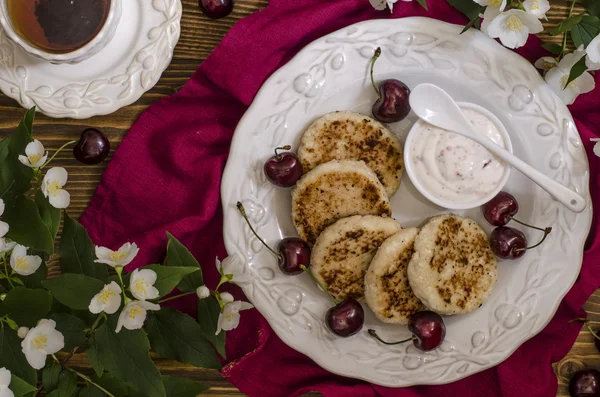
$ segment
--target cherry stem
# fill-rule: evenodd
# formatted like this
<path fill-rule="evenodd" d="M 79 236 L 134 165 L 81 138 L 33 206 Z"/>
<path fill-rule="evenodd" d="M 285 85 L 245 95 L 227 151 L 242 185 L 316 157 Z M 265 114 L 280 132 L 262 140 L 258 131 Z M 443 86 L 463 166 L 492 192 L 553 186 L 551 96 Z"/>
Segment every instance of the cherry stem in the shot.
<path fill-rule="evenodd" d="M 600 336 L 593 330 L 587 321 L 584 323 L 586 327 L 587 327 L 589 331 L 595 338 L 600 340 Z"/>
<path fill-rule="evenodd" d="M 375 63 L 381 54 L 381 49 L 379 46 L 375 51 L 371 61 L 370 76 L 373 87 L 375 90 L 380 100 L 382 99 L 382 96 L 380 91 L 376 85 L 375 83 L 374 76 L 374 67 Z"/>
<path fill-rule="evenodd" d="M 549 228 L 546 228 L 546 229 L 534 226 L 521 221 L 513 217 L 509 217 L 509 219 L 514 221 L 524 226 L 535 229 L 540 231 L 544 232 Z"/>
<path fill-rule="evenodd" d="M 278 161 L 282 159 L 281 158 L 278 152 L 278 150 L 290 150 L 291 148 L 291 146 L 290 145 L 286 145 L 282 147 L 279 147 L 275 148 L 274 153 L 275 151 L 275 156 Z"/>
<path fill-rule="evenodd" d="M 380 342 L 387 345 L 396 345 L 405 343 L 411 341 L 415 340 L 416 338 L 415 336 L 411 336 L 410 338 L 403 340 L 395 342 L 388 342 L 381 339 L 374 329 L 368 329 L 368 334 L 376 339 Z"/>
<path fill-rule="evenodd" d="M 578 322 L 585 324 L 585 323 L 594 324 L 600 324 L 600 322 L 596 321 L 588 320 L 585 318 L 577 318 L 569 321 L 569 323 Z"/>
<path fill-rule="evenodd" d="M 58 149 L 56 151 L 51 158 L 46 161 L 43 165 L 39 167 L 40 170 L 44 168 L 46 166 L 58 155 L 60 151 L 66 147 L 75 143 L 79 142 L 78 140 L 74 140 L 68 142 L 63 145 Z"/>
<path fill-rule="evenodd" d="M 541 230 L 545 233 L 544 234 L 541 240 L 536 244 L 532 246 L 524 248 L 519 248 L 514 251 L 518 252 L 528 250 L 535 248 L 541 245 L 545 240 L 550 233 L 551 233 L 552 229 L 551 227 L 547 227 L 546 229 L 542 229 L 535 227 L 534 228 L 540 230 Z"/>
<path fill-rule="evenodd" d="M 276 252 L 268 245 L 266 243 L 257 233 L 254 229 L 251 223 L 248 218 L 244 208 L 241 202 L 238 201 L 236 205 L 239 211 L 247 223 L 249 227 L 252 232 L 263 245 L 272 253 L 279 259 L 282 259 L 281 255 Z"/>
<path fill-rule="evenodd" d="M 314 275 L 310 269 L 309 269 L 304 265 L 300 265 L 300 268 L 307 273 L 320 288 L 329 296 L 336 305 L 340 303 L 340 301 L 333 296 Z"/>

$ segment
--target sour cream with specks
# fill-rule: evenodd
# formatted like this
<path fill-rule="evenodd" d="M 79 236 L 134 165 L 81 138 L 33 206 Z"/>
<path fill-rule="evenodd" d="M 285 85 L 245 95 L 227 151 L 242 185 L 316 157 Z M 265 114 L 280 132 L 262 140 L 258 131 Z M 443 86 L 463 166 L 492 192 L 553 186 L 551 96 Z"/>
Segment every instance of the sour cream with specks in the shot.
<path fill-rule="evenodd" d="M 484 198 L 493 192 L 502 182 L 507 167 L 505 163 L 498 159 L 479 144 L 463 136 L 438 128 L 423 122 L 415 133 L 410 152 L 410 158 L 413 171 L 424 189 L 433 196 L 450 203 L 467 203 L 476 201 Z M 475 126 L 475 130 L 502 147 L 506 148 L 503 136 L 493 122 L 483 114 L 471 109 L 462 108 L 463 112 L 469 121 Z"/>

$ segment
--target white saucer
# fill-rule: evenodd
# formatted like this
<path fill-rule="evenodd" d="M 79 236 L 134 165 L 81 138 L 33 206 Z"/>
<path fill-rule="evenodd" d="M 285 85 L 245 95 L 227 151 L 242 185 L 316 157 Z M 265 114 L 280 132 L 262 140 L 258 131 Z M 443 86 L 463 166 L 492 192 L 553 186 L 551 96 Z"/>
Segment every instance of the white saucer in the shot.
<path fill-rule="evenodd" d="M 123 2 L 123 12 L 115 37 L 102 51 L 87 60 L 75 65 L 56 65 L 34 58 L 9 40 L 0 28 L 0 90 L 6 95 L 16 100 L 25 108 L 36 106 L 39 111 L 50 117 L 60 118 L 65 117 L 80 119 L 109 114 L 134 102 L 155 85 L 170 62 L 180 34 L 180 22 L 182 14 L 181 0 L 128 0 Z"/>

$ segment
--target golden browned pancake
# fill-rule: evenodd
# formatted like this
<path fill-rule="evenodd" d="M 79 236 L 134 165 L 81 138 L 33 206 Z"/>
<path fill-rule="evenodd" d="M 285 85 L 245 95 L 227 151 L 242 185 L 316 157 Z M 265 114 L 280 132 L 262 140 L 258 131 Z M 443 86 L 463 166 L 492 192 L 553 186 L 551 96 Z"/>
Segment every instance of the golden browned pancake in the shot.
<path fill-rule="evenodd" d="M 412 257 L 414 250 L 414 242 L 419 230 L 415 228 L 402 230 L 385 240 L 378 250 L 369 267 L 365 276 L 365 297 L 368 305 L 380 321 L 387 323 L 402 324 L 407 324 L 411 315 L 426 309 L 413 292 L 407 277 L 407 267 Z"/>
<path fill-rule="evenodd" d="M 384 188 L 379 181 L 374 173 L 362 161 L 338 161 L 334 160 L 319 166 L 302 177 L 298 182 L 292 194 L 292 219 L 300 237 L 312 245 L 323 230 L 328 226 L 343 218 L 354 215 L 391 215 L 390 203 Z"/>
<path fill-rule="evenodd" d="M 367 166 L 373 170 L 385 188 L 389 198 L 393 195 L 399 187 L 403 170 L 403 156 L 400 141 L 383 125 L 377 121 L 364 115 L 348 111 L 330 113 L 316 120 L 304 133 L 298 153 L 304 172 L 309 172 L 319 165 L 332 160 L 355 160 L 364 161 Z"/>
<path fill-rule="evenodd" d="M 354 216 L 342 219 L 325 229 L 318 238 L 312 250 L 311 259 L 311 268 L 316 278 L 338 299 L 343 300 L 350 297 L 362 300 L 364 292 L 364 277 L 369 265 L 381 243 L 390 236 L 401 230 L 400 224 L 392 218 L 367 215 L 368 216 Z"/>
<path fill-rule="evenodd" d="M 475 221 L 454 215 L 442 215 L 430 219 L 418 234 L 414 244 L 414 253 L 407 269 L 409 281 L 415 295 L 430 309 L 440 314 L 451 315 L 471 312 L 487 300 L 496 282 L 498 269 L 496 259 L 490 247 L 487 235 Z"/>

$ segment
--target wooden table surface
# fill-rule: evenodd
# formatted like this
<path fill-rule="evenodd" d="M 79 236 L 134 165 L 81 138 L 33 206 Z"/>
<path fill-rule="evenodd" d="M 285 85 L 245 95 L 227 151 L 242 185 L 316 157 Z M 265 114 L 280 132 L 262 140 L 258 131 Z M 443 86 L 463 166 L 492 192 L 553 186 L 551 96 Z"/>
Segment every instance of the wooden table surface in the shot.
<path fill-rule="evenodd" d="M 200 13 L 196 0 L 183 0 L 183 8 L 182 33 L 171 64 L 155 87 L 134 104 L 107 116 L 95 117 L 87 120 L 53 119 L 38 114 L 34 127 L 34 134 L 51 153 L 64 143 L 70 140 L 77 139 L 83 129 L 91 127 L 100 128 L 109 138 L 114 150 L 138 116 L 151 104 L 164 96 L 173 94 L 186 82 L 199 65 L 209 54 L 236 21 L 247 15 L 260 10 L 267 5 L 268 0 L 237 0 L 233 13 L 228 17 L 221 20 L 210 20 Z M 74 160 L 68 150 L 58 155 L 53 165 L 66 167 L 69 174 L 68 188 L 72 199 L 69 209 L 71 216 L 78 217 L 87 206 L 107 162 L 97 166 L 83 166 Z M 554 366 L 559 380 L 558 396 L 569 396 L 566 385 L 571 374 L 584 367 L 600 368 L 600 355 L 595 348 L 592 335 L 584 330 L 567 356 Z M 204 370 L 167 360 L 157 359 L 157 363 L 161 372 L 175 374 L 193 379 L 212 387 L 205 395 L 225 397 L 243 395 L 213 370 Z M 25 112 L 16 102 L 0 93 L 0 139 L 12 132 Z M 567 15 L 571 0 L 551 0 L 552 9 L 548 14 L 547 28 L 555 25 Z M 600 289 L 586 303 L 585 308 L 592 320 L 600 321 Z M 84 356 L 76 356 L 70 361 L 72 365 L 85 370 L 88 366 Z M 544 41 L 558 42 L 561 38 L 553 37 L 542 34 Z M 306 396 L 318 396 L 314 393 Z"/>

